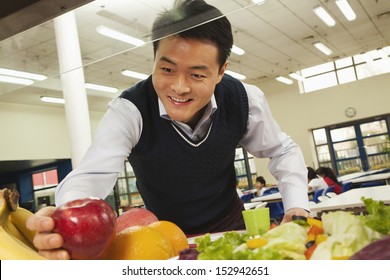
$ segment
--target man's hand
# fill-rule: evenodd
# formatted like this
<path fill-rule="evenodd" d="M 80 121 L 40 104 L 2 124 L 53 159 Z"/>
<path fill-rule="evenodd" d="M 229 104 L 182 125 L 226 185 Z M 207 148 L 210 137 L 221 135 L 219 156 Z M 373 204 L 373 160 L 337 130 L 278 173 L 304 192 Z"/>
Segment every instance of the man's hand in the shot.
<path fill-rule="evenodd" d="M 292 221 L 292 217 L 293 215 L 307 217 L 309 216 L 309 214 L 305 209 L 301 208 L 290 208 L 285 214 L 283 218 L 282 223 L 288 222 Z"/>
<path fill-rule="evenodd" d="M 56 208 L 50 206 L 41 209 L 36 213 L 28 218 L 26 225 L 29 229 L 36 232 L 33 242 L 35 247 L 38 249 L 40 254 L 44 257 L 48 259 L 52 259 L 63 260 L 70 259 L 69 253 L 66 250 L 62 249 L 63 243 L 64 242 L 62 236 L 58 234 L 53 232 L 55 225 L 54 220 L 50 217 Z"/>

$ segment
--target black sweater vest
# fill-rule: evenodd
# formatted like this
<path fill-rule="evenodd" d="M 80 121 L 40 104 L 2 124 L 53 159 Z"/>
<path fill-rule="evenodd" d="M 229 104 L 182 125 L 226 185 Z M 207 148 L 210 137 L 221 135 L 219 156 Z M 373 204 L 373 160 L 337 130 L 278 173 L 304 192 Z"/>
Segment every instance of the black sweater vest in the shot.
<path fill-rule="evenodd" d="M 201 228 L 206 224 L 214 223 L 226 215 L 237 201 L 236 180 L 234 165 L 235 149 L 246 130 L 248 115 L 248 98 L 242 83 L 225 74 L 222 80 L 217 86 L 214 92 L 218 108 L 213 115 L 211 128 L 207 136 L 197 143 L 192 141 L 183 133 L 179 134 L 173 126 L 172 122 L 160 117 L 159 112 L 157 95 L 153 87 L 151 77 L 139 83 L 122 93 L 121 97 L 127 99 L 136 105 L 142 115 L 143 127 L 140 139 L 129 156 L 129 160 L 134 170 L 137 180 L 137 187 L 144 201 L 146 208 L 155 213 L 160 220 L 168 220 L 174 222 L 186 232 L 198 232 L 196 228 Z"/>

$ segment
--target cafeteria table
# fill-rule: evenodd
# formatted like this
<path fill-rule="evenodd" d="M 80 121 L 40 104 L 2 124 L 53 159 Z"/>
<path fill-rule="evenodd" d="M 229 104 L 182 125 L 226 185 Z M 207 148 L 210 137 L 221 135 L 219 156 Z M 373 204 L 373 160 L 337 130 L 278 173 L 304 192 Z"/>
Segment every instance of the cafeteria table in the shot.
<path fill-rule="evenodd" d="M 267 195 L 259 196 L 252 199 L 251 198 L 251 202 L 277 202 L 282 201 L 282 197 L 280 192 L 276 192 L 278 193 L 274 193 Z"/>
<path fill-rule="evenodd" d="M 321 202 L 316 204 L 311 204 L 310 210 L 317 213 L 319 215 L 324 212 L 342 210 L 356 212 L 361 212 L 365 210 L 365 205 L 361 198 L 363 197 L 383 201 L 385 205 L 390 205 L 390 185 L 385 185 L 381 186 L 365 188 L 359 188 L 353 189 L 332 197 Z"/>
<path fill-rule="evenodd" d="M 258 196 L 251 199 L 251 202 L 278 202 L 282 201 L 282 197 L 280 192 L 276 192 L 278 193 L 273 193 L 268 195 Z M 308 196 L 310 197 L 314 192 L 311 188 L 309 191 L 308 189 Z"/>
<path fill-rule="evenodd" d="M 368 175 L 356 178 L 351 179 L 349 180 L 343 181 L 343 183 L 352 182 L 352 184 L 359 184 L 368 182 L 381 181 L 385 181 L 389 186 L 390 182 L 390 172 L 386 173 L 384 173 Z"/>

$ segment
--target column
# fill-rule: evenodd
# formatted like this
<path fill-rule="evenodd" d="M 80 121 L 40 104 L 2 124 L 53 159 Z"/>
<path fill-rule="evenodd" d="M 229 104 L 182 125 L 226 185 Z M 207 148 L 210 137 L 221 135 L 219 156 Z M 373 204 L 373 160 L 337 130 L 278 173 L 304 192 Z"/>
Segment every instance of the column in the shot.
<path fill-rule="evenodd" d="M 71 11 L 54 19 L 54 24 L 56 39 L 59 64 L 63 93 L 65 101 L 65 112 L 70 140 L 72 164 L 73 168 L 77 167 L 91 143 L 91 133 L 88 104 L 80 48 L 76 21 L 75 12 Z"/>

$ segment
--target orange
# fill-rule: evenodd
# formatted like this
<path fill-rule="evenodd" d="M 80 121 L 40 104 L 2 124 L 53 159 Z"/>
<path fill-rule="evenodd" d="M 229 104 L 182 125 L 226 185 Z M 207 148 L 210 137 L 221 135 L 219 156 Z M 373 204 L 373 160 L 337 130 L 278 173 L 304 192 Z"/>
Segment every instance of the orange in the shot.
<path fill-rule="evenodd" d="M 119 232 L 110 247 L 106 257 L 107 259 L 116 260 L 162 260 L 171 258 L 174 256 L 172 247 L 165 236 L 157 230 L 146 226 L 133 226 Z"/>
<path fill-rule="evenodd" d="M 149 227 L 157 230 L 160 232 L 165 235 L 165 236 L 169 241 L 173 249 L 174 255 L 174 256 L 178 256 L 180 251 L 189 247 L 188 241 L 186 236 L 184 232 L 181 230 L 179 226 L 178 226 L 173 222 L 161 220 L 163 221 L 157 221 L 152 223 L 147 226 Z"/>

